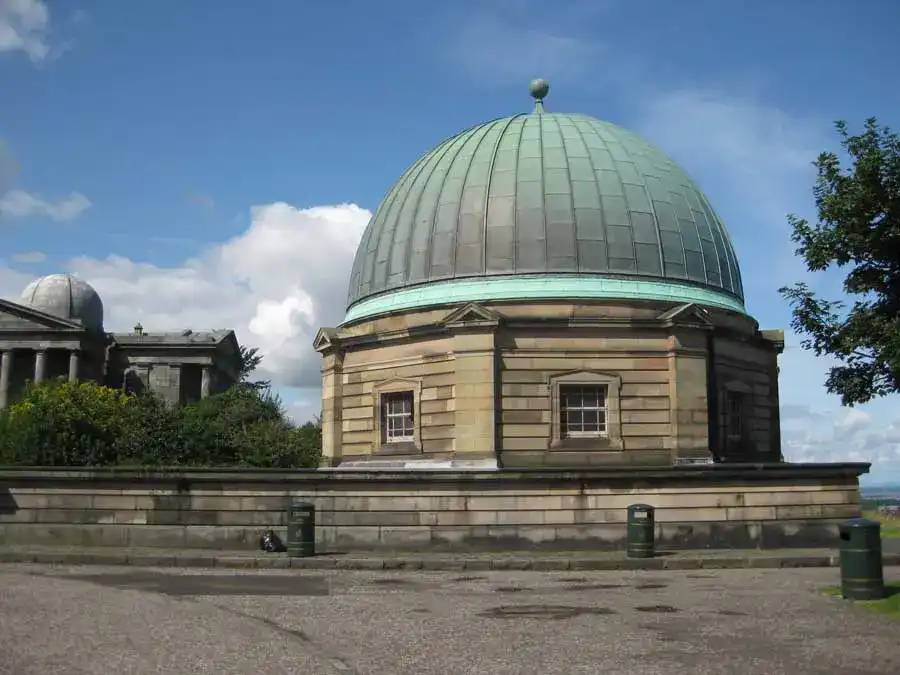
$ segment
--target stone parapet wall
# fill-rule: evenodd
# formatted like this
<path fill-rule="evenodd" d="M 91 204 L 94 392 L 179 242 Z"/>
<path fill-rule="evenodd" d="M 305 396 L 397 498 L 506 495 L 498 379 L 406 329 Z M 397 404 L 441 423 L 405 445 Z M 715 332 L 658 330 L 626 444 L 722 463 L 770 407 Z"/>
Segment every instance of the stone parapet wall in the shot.
<path fill-rule="evenodd" d="M 321 550 L 386 549 L 430 550 L 536 547 L 613 549 L 624 546 L 626 509 L 632 503 L 646 503 L 655 506 L 659 544 L 675 548 L 726 547 L 835 546 L 837 523 L 860 514 L 858 477 L 869 465 L 732 465 L 662 469 L 645 468 L 561 472 L 544 470 L 514 472 L 208 471 L 157 474 L 123 471 L 0 470 L 0 545 L 38 544 L 230 549 L 256 548 L 260 534 L 269 527 L 284 536 L 287 505 L 296 498 L 316 504 L 319 546 Z"/>

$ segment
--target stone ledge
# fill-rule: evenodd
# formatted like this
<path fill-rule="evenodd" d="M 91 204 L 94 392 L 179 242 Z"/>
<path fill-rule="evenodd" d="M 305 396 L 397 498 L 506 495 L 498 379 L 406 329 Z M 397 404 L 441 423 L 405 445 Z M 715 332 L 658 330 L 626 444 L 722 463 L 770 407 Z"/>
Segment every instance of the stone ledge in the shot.
<path fill-rule="evenodd" d="M 838 567 L 840 555 L 826 550 L 801 554 L 789 553 L 727 552 L 723 555 L 715 555 L 705 551 L 693 551 L 664 555 L 650 559 L 627 558 L 621 551 L 604 555 L 586 555 L 580 551 L 568 556 L 557 554 L 550 556 L 515 554 L 479 555 L 405 555 L 389 556 L 367 555 L 326 555 L 309 558 L 289 558 L 282 554 L 265 554 L 253 552 L 229 552 L 167 551 L 153 552 L 121 550 L 100 551 L 37 549 L 0 549 L 0 563 L 18 563 L 75 565 L 241 569 L 382 570 L 465 571 L 509 571 L 513 570 L 552 571 L 692 570 L 709 569 L 767 569 L 813 567 Z M 884 553 L 883 561 L 884 566 L 900 566 L 900 553 Z"/>
<path fill-rule="evenodd" d="M 733 481 L 806 480 L 848 478 L 854 479 L 870 470 L 870 463 L 739 463 L 683 465 L 669 467 L 584 468 L 560 469 L 467 470 L 440 469 L 421 471 L 396 469 L 375 471 L 356 470 L 348 471 L 311 469 L 283 470 L 232 468 L 204 469 L 165 469 L 0 467 L 0 479 L 11 487 L 23 487 L 29 484 L 52 484 L 56 486 L 67 483 L 83 486 L 89 483 L 124 485 L 128 487 L 172 485 L 184 493 L 193 486 L 212 483 L 280 485 L 286 489 L 298 489 L 311 486 L 326 490 L 338 485 L 343 489 L 352 484 L 383 484 L 388 483 L 441 484 L 458 486 L 475 484 L 512 485 L 531 487 L 536 484 L 659 480 L 664 481 L 687 481 L 716 484 Z"/>

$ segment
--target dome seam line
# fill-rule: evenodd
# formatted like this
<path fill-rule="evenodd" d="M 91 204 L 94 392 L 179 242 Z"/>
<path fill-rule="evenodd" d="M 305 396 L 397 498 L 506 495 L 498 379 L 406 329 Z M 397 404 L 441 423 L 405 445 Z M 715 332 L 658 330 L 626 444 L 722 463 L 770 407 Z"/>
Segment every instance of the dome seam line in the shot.
<path fill-rule="evenodd" d="M 514 121 L 525 114 L 519 113 L 508 118 L 505 124 L 498 135 L 497 140 L 492 153 L 490 164 L 488 168 L 488 178 L 485 190 L 482 229 L 482 269 L 484 274 L 488 275 L 487 261 L 489 204 L 490 200 L 490 192 L 493 181 L 494 168 L 498 152 L 503 139 L 507 131 Z M 515 259 L 515 248 L 513 248 L 513 263 Z M 515 241 L 513 238 L 513 247 L 515 247 Z M 515 227 L 512 234 L 515 236 Z"/>
<path fill-rule="evenodd" d="M 360 263 L 362 267 L 358 270 L 358 276 L 355 292 L 352 288 L 353 280 L 353 271 L 351 271 L 351 293 L 348 298 L 348 307 L 351 303 L 349 298 L 357 299 L 360 295 L 360 288 L 362 284 L 365 271 L 365 265 L 369 244 L 377 224 L 383 227 L 383 219 L 379 220 L 380 215 L 386 216 L 397 195 L 395 183 L 385 194 L 376 210 L 373 214 L 370 224 L 360 241 L 358 252 L 361 257 Z M 421 163 L 424 158 L 420 157 L 405 170 L 397 183 L 404 183 L 409 174 Z M 354 269 L 357 266 L 354 260 Z M 370 285 L 372 280 L 368 280 Z"/>
<path fill-rule="evenodd" d="M 642 187 L 648 201 L 648 207 L 654 223 L 654 232 L 658 247 L 658 253 L 660 264 L 660 274 L 666 276 L 665 264 L 663 248 L 661 237 L 660 224 L 647 183 L 647 175 L 642 171 L 638 171 L 638 166 L 633 156 L 629 151 L 626 145 L 622 144 L 623 152 L 630 160 L 635 167 L 636 172 L 641 174 L 644 180 Z M 634 238 L 634 228 L 632 222 L 632 246 L 634 250 L 635 269 L 638 270 L 637 243 Z M 687 275 L 686 252 L 685 254 L 683 235 L 681 238 L 682 250 L 685 260 L 685 275 Z M 708 284 L 708 276 L 704 265 L 704 279 Z M 627 194 L 625 197 L 626 205 L 628 204 Z M 629 213 L 632 211 L 629 207 Z"/>
<path fill-rule="evenodd" d="M 498 122 L 494 121 L 483 126 L 485 127 L 483 133 L 474 146 L 463 176 L 459 197 L 457 201 L 455 219 L 455 233 L 452 251 L 453 259 L 451 267 L 453 273 L 452 276 L 456 278 L 457 267 L 456 263 L 459 246 L 460 220 L 464 200 L 469 176 L 478 151 L 481 147 L 493 127 Z M 481 248 L 483 252 L 486 247 L 486 241 L 482 240 Z"/>
<path fill-rule="evenodd" d="M 545 272 L 549 272 L 549 243 L 547 217 L 546 197 L 545 162 L 543 138 L 543 111 L 533 114 L 537 121 L 539 135 L 538 140 L 539 145 L 540 175 L 541 214 L 543 225 L 543 233 L 544 255 L 543 267 Z"/>
<path fill-rule="evenodd" d="M 407 179 L 408 183 L 404 185 L 406 189 L 397 209 L 397 220 L 399 220 L 419 177 L 424 171 L 428 164 L 427 158 L 420 166 L 413 166 Z M 424 189 L 420 191 L 411 215 L 412 222 L 409 231 L 407 244 L 404 250 L 403 264 L 405 268 L 404 273 L 404 283 L 409 277 L 409 257 L 411 244 L 415 227 L 415 219 Z M 392 235 L 389 248 L 389 255 L 392 255 L 398 229 L 395 225 L 392 229 Z M 389 256 L 385 279 L 385 286 L 388 287 L 392 270 L 391 259 Z M 390 215 L 390 210 L 385 215 Z"/>
<path fill-rule="evenodd" d="M 572 175 L 566 144 L 566 140 L 563 133 L 562 127 L 557 116 L 553 116 L 553 120 L 559 134 L 565 159 L 565 167 L 568 189 L 568 193 L 571 218 L 574 268 L 579 270 L 579 251 L 577 225 L 575 210 L 574 195 Z"/>
<path fill-rule="evenodd" d="M 472 132 L 483 125 L 479 125 L 463 132 L 455 137 L 438 159 L 428 176 L 420 194 L 416 210 L 416 215 L 421 207 L 422 199 L 437 168 L 454 147 L 455 151 L 449 161 L 446 172 L 440 182 L 440 186 L 437 191 L 434 206 L 432 210 L 429 227 L 429 234 L 427 238 L 429 255 L 426 259 L 425 279 L 430 281 L 433 268 L 434 248 L 434 236 L 441 195 L 443 191 L 450 173 L 450 170 L 458 155 L 469 139 Z"/>
<path fill-rule="evenodd" d="M 513 222 L 512 245 L 511 273 L 516 275 L 518 264 L 518 198 L 519 168 L 519 159 L 522 140 L 527 119 L 527 114 L 523 116 L 523 121 L 520 127 L 516 148 L 516 152 L 513 187 L 514 191 L 513 196 Z"/>
<path fill-rule="evenodd" d="M 613 171 L 622 190 L 622 198 L 628 215 L 632 241 L 631 246 L 633 257 L 635 273 L 637 271 L 637 252 L 634 239 L 634 228 L 630 216 L 631 211 L 624 182 L 620 170 Z M 593 130 L 602 141 L 614 164 L 616 163 L 608 144 L 606 140 L 601 134 L 597 132 L 597 127 L 600 121 L 591 120 L 590 124 Z M 607 249 L 607 256 L 610 263 L 607 268 L 611 271 L 614 271 L 611 266 L 611 257 L 609 254 L 609 249 Z M 619 143 L 626 156 L 630 157 L 623 143 Z M 609 248 L 609 241 L 607 238 L 607 245 Z M 665 274 L 664 269 L 661 274 Z"/>
<path fill-rule="evenodd" d="M 604 239 L 606 264 L 606 268 L 610 269 L 608 242 L 609 240 L 603 208 L 603 197 L 597 175 L 597 167 L 590 152 L 590 149 L 587 144 L 584 133 L 576 121 L 574 126 L 588 155 L 588 162 L 590 163 L 593 173 L 593 184 L 597 192 L 599 207 L 600 225 Z M 576 238 L 577 236 L 577 218 L 576 220 Z"/>

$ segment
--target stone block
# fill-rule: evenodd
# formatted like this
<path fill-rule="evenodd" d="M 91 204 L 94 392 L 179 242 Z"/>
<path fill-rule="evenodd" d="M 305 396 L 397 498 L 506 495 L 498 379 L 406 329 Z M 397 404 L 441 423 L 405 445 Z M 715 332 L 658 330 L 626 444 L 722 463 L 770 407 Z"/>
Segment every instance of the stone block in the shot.
<path fill-rule="evenodd" d="M 344 548 L 371 548 L 376 547 L 381 543 L 380 536 L 379 527 L 375 526 L 345 526 L 333 528 L 333 535 L 332 544 L 336 550 L 340 550 Z"/>
<path fill-rule="evenodd" d="M 570 525 L 575 523 L 580 515 L 575 512 L 577 511 L 566 509 L 556 509 L 554 510 L 549 510 L 544 512 L 544 524 L 551 525 Z"/>
<path fill-rule="evenodd" d="M 557 541 L 558 529 L 554 526 L 544 526 L 537 524 L 520 524 L 517 528 L 517 534 L 523 545 L 546 545 L 555 543 Z"/>
<path fill-rule="evenodd" d="M 579 549 L 588 548 L 604 550 L 618 548 L 625 538 L 625 524 L 593 524 L 585 525 L 575 524 L 570 526 L 561 525 L 554 528 L 555 532 L 554 540 L 559 547 L 566 548 Z"/>
<path fill-rule="evenodd" d="M 440 549 L 458 548 L 465 544 L 471 537 L 472 532 L 471 528 L 464 523 L 457 526 L 449 525 L 437 525 L 430 528 L 430 542 L 432 547 Z"/>
<path fill-rule="evenodd" d="M 768 520 L 774 520 L 777 516 L 776 507 L 761 507 L 734 507 L 725 509 L 726 519 L 730 521 L 745 521 Z"/>
<path fill-rule="evenodd" d="M 331 514 L 333 518 L 333 524 L 339 527 L 348 526 L 352 527 L 363 526 L 380 526 L 384 527 L 403 526 L 409 527 L 418 526 L 420 522 L 420 512 L 392 511 L 336 511 Z"/>
<path fill-rule="evenodd" d="M 427 528 L 411 527 L 380 527 L 380 543 L 384 546 L 392 548 L 425 548 L 430 544 L 431 538 L 431 533 Z"/>
<path fill-rule="evenodd" d="M 496 512 L 497 520 L 497 525 L 512 525 L 516 526 L 523 525 L 540 525 L 544 524 L 544 512 L 540 510 L 517 510 L 513 511 L 500 511 Z"/>

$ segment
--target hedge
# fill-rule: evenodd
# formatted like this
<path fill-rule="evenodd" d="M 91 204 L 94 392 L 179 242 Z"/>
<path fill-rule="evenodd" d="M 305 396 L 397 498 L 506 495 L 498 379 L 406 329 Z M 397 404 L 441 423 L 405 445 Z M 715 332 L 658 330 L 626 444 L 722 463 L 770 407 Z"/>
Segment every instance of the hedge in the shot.
<path fill-rule="evenodd" d="M 298 427 L 287 418 L 278 398 L 265 389 L 240 385 L 192 404 L 171 407 L 153 394 L 131 395 L 92 383 L 55 381 L 29 386 L 19 400 L 0 413 L 0 465 L 67 467 L 136 466 L 147 467 L 211 467 L 310 468 L 318 466 L 321 453 L 321 429 L 314 421 Z"/>

